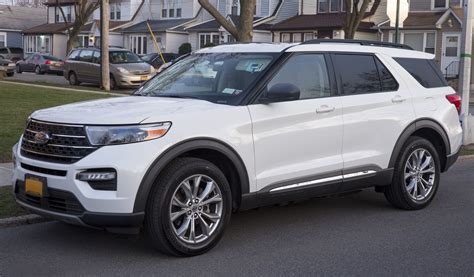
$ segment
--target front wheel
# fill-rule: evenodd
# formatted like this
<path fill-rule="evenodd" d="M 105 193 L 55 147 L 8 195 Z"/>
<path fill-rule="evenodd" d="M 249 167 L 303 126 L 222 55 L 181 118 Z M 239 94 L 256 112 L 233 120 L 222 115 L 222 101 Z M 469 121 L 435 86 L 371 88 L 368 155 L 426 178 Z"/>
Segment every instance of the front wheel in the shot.
<path fill-rule="evenodd" d="M 16 73 L 21 74 L 22 72 L 21 68 L 19 64 L 17 64 L 15 68 Z"/>
<path fill-rule="evenodd" d="M 80 81 L 77 79 L 77 75 L 73 72 L 70 72 L 69 75 L 69 84 L 73 86 L 77 86 L 80 85 Z"/>
<path fill-rule="evenodd" d="M 389 202 L 394 206 L 401 209 L 410 210 L 415 210 L 424 208 L 432 201 L 438 189 L 440 178 L 440 160 L 438 152 L 431 142 L 425 139 L 418 137 L 410 137 L 406 143 L 396 163 L 393 180 L 391 185 L 385 188 L 384 194 Z"/>
<path fill-rule="evenodd" d="M 146 211 L 146 227 L 153 244 L 159 251 L 176 256 L 192 256 L 204 253 L 214 247 L 222 237 L 225 227 L 230 219 L 232 208 L 232 198 L 229 184 L 225 176 L 217 166 L 205 160 L 194 158 L 182 158 L 173 162 L 160 177 L 151 192 Z"/>

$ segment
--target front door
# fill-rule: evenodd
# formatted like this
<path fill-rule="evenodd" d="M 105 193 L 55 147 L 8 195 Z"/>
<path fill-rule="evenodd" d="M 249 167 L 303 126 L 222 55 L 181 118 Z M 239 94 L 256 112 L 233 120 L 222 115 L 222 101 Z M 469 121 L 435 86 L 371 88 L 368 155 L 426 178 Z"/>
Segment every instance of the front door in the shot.
<path fill-rule="evenodd" d="M 334 88 L 331 83 L 327 67 L 327 56 L 323 54 L 313 54 L 295 53 L 283 65 L 266 86 L 266 90 L 278 84 L 292 84 L 300 90 L 300 99 L 296 100 L 266 104 L 254 104 L 248 106 L 252 118 L 255 153 L 257 190 L 286 192 L 296 189 L 322 189 L 326 192 L 334 192 L 339 188 L 341 171 L 343 166 L 342 157 L 342 145 L 343 127 L 341 98 L 334 95 Z"/>
<path fill-rule="evenodd" d="M 447 77 L 456 77 L 459 73 L 460 49 L 461 39 L 461 33 L 443 33 L 442 48 L 441 69 Z"/>

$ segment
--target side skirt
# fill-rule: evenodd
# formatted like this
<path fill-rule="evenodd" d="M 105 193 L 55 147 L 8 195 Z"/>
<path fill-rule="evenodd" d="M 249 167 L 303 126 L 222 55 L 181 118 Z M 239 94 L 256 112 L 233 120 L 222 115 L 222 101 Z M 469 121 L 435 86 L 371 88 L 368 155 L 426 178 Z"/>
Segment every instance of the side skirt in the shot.
<path fill-rule="evenodd" d="M 259 191 L 242 195 L 242 202 L 239 210 L 247 210 L 255 208 L 293 201 L 303 200 L 323 196 L 335 195 L 348 192 L 376 186 L 387 186 L 392 182 L 393 174 L 393 169 L 375 170 L 375 167 L 361 171 L 351 170 L 343 174 L 328 176 L 327 175 L 321 178 L 307 180 L 308 178 L 270 185 Z"/>

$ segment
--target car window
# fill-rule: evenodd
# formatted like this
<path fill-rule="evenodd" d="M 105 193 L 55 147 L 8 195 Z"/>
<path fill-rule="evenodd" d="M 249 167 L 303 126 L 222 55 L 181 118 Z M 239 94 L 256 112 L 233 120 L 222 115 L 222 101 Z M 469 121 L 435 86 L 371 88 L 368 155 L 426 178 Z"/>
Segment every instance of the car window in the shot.
<path fill-rule="evenodd" d="M 71 60 L 77 60 L 79 56 L 80 50 L 73 50 L 69 56 L 68 59 Z"/>
<path fill-rule="evenodd" d="M 154 58 L 156 54 L 148 54 L 143 56 L 140 58 L 144 61 L 149 62 Z"/>
<path fill-rule="evenodd" d="M 10 48 L 10 52 L 13 54 L 23 54 L 23 50 L 24 49 L 20 48 L 12 47 L 14 48 Z"/>
<path fill-rule="evenodd" d="M 60 59 L 56 57 L 48 55 L 42 55 L 42 58 L 47 60 L 54 61 L 60 61 Z"/>
<path fill-rule="evenodd" d="M 381 92 L 382 90 L 378 70 L 373 55 L 347 54 L 335 54 L 333 60 L 337 77 L 341 83 L 343 94 L 348 95 L 367 93 Z"/>
<path fill-rule="evenodd" d="M 394 91 L 398 90 L 399 85 L 398 83 L 390 72 L 382 63 L 378 58 L 375 58 L 375 59 L 379 73 L 380 78 L 382 87 L 382 91 Z"/>
<path fill-rule="evenodd" d="M 92 62 L 93 51 L 91 50 L 82 50 L 79 56 L 79 60 L 83 62 Z"/>
<path fill-rule="evenodd" d="M 5 48 L 0 48 L 0 54 L 8 54 L 8 50 Z"/>
<path fill-rule="evenodd" d="M 267 85 L 267 90 L 274 86 L 274 85 L 287 83 L 292 84 L 299 88 L 300 92 L 300 99 L 306 99 L 326 97 L 330 96 L 331 92 L 327 65 L 323 54 L 300 54 L 290 57 L 289 59 L 280 69 L 278 72 Z"/>
<path fill-rule="evenodd" d="M 395 58 L 395 60 L 417 80 L 423 87 L 428 88 L 444 87 L 448 85 L 441 72 L 435 64 L 433 60 L 424 59 L 406 58 Z"/>
<path fill-rule="evenodd" d="M 99 64 L 101 61 L 101 53 L 98 51 L 94 51 L 93 56 L 92 62 L 95 63 Z"/>

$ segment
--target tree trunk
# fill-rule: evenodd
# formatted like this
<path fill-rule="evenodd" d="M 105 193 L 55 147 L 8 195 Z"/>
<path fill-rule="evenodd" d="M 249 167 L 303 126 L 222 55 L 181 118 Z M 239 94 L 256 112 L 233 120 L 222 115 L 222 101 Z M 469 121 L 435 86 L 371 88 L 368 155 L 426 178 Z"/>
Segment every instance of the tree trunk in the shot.
<path fill-rule="evenodd" d="M 102 82 L 101 80 L 102 88 L 106 91 L 110 91 L 110 80 L 109 57 L 109 0 L 102 0 L 101 9 L 101 68 L 101 76 Z"/>
<path fill-rule="evenodd" d="M 344 31 L 345 32 L 344 37 L 346 39 L 354 39 L 356 33 L 359 27 L 361 21 L 364 17 L 366 11 L 371 0 L 362 0 L 362 3 L 359 8 L 359 0 L 345 0 L 347 12 L 346 13 Z"/>

